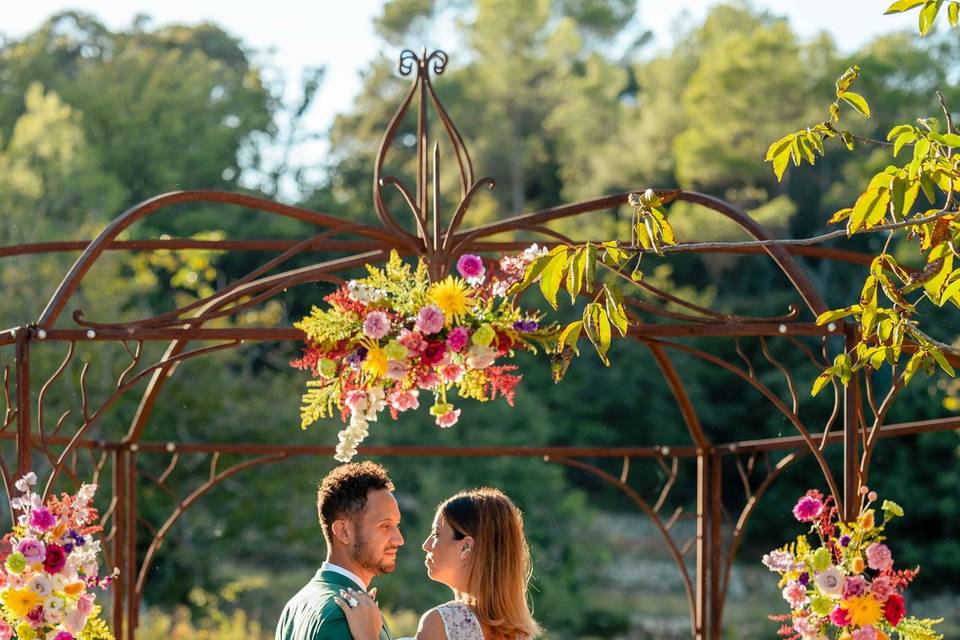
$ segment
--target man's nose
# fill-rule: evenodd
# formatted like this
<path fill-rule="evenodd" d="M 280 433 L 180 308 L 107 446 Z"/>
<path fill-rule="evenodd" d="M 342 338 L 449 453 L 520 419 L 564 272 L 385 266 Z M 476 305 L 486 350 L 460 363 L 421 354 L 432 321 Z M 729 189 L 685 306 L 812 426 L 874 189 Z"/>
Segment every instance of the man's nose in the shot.
<path fill-rule="evenodd" d="M 398 547 L 403 545 L 405 541 L 403 536 L 399 529 L 397 529 L 396 532 L 395 539 L 395 543 Z"/>

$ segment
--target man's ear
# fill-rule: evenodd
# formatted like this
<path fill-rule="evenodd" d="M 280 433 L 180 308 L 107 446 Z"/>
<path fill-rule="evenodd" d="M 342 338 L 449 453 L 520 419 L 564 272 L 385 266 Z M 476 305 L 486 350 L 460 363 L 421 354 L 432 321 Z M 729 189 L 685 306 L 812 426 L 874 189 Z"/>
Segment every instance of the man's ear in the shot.
<path fill-rule="evenodd" d="M 332 524 L 332 531 L 334 540 L 346 546 L 351 546 L 354 533 L 353 528 L 353 523 L 346 519 L 337 519 Z"/>

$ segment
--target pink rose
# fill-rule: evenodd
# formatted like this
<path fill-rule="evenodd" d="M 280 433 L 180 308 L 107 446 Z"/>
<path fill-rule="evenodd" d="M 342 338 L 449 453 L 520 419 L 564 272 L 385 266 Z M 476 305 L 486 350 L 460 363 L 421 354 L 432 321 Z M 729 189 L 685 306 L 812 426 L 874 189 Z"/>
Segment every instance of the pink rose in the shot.
<path fill-rule="evenodd" d="M 33 539 L 24 539 L 18 544 L 17 549 L 24 557 L 28 564 L 32 564 L 43 561 L 46 556 L 46 549 L 43 542 Z"/>
<path fill-rule="evenodd" d="M 445 318 L 442 310 L 435 305 L 427 305 L 419 311 L 416 322 L 416 328 L 424 334 L 433 334 L 439 331 L 443 328 L 445 322 Z"/>
<path fill-rule="evenodd" d="M 407 374 L 410 368 L 403 362 L 395 360 L 390 360 L 388 363 L 386 373 L 386 377 L 395 380 L 402 380 Z"/>
<path fill-rule="evenodd" d="M 463 327 L 456 327 L 449 332 L 447 339 L 447 344 L 451 351 L 458 353 L 466 346 L 469 338 L 469 331 Z"/>
<path fill-rule="evenodd" d="M 476 345 L 472 345 L 468 351 L 466 363 L 469 368 L 476 369 L 485 369 L 493 364 L 498 354 L 497 350 L 487 347 Z"/>
<path fill-rule="evenodd" d="M 793 509 L 793 513 L 796 519 L 802 522 L 808 522 L 817 518 L 820 514 L 823 508 L 823 503 L 818 497 L 810 495 L 805 495 L 797 502 Z"/>
<path fill-rule="evenodd" d="M 868 566 L 872 569 L 880 571 L 885 571 L 891 569 L 893 564 L 892 555 L 888 547 L 884 544 L 875 542 L 867 547 L 866 552 Z"/>
<path fill-rule="evenodd" d="M 482 259 L 478 256 L 471 254 L 464 254 L 457 260 L 457 268 L 460 274 L 465 278 L 467 282 L 473 285 L 478 285 L 482 283 L 485 277 L 485 270 Z"/>
<path fill-rule="evenodd" d="M 436 424 L 442 428 L 447 428 L 451 427 L 457 423 L 461 412 L 461 409 L 455 409 L 439 415 L 436 419 Z"/>
<path fill-rule="evenodd" d="M 365 318 L 363 324 L 363 331 L 365 335 L 373 339 L 379 340 L 389 333 L 391 326 L 390 320 L 386 313 L 379 311 L 371 311 Z"/>
<path fill-rule="evenodd" d="M 788 582 L 782 591 L 783 598 L 789 603 L 792 609 L 798 609 L 809 601 L 806 591 L 806 587 L 796 580 Z"/>

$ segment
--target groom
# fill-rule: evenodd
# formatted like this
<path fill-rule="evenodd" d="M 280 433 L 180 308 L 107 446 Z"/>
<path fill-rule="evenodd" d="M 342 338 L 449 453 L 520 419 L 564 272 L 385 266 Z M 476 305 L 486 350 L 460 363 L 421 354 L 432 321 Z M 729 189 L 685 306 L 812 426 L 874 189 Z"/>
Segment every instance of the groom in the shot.
<path fill-rule="evenodd" d="M 401 518 L 397 502 L 392 493 L 394 486 L 383 467 L 371 462 L 344 464 L 331 471 L 319 484 L 317 504 L 319 519 L 327 547 L 326 560 L 311 580 L 286 604 L 277 626 L 275 640 L 352 640 L 348 624 L 334 597 L 347 588 L 368 591 L 370 580 L 377 575 L 390 573 L 395 569 L 397 549 L 405 543 L 399 529 Z M 380 640 L 391 640 L 385 625 L 380 632 Z"/>

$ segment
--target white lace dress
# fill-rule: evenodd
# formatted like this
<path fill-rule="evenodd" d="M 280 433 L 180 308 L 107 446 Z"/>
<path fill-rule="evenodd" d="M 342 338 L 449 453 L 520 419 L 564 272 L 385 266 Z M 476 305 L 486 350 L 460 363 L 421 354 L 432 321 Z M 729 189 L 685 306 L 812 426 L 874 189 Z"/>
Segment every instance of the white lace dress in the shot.
<path fill-rule="evenodd" d="M 435 607 L 443 622 L 447 640 L 483 640 L 483 632 L 480 622 L 468 605 L 452 601 Z"/>

